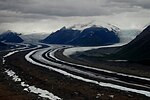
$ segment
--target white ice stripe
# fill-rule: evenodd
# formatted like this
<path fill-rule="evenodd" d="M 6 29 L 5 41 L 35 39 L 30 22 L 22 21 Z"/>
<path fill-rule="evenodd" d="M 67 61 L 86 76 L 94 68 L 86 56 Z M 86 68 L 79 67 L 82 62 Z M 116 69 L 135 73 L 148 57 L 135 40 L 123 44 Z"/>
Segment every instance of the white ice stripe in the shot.
<path fill-rule="evenodd" d="M 22 50 L 20 47 L 20 50 L 18 50 L 10 52 L 4 56 L 2 57 L 4 58 L 8 57 L 20 51 L 25 51 L 30 50 L 37 49 L 43 46 L 39 45 L 37 45 L 37 47 L 25 49 L 23 46 Z"/>
<path fill-rule="evenodd" d="M 149 97 L 150 97 L 150 92 L 149 91 L 141 90 L 134 89 L 126 87 L 113 84 L 109 83 L 100 82 L 93 80 L 85 78 L 75 75 L 69 73 L 60 69 L 54 68 L 53 67 L 42 64 L 35 61 L 30 58 L 31 55 L 37 51 L 35 50 L 33 51 L 32 51 L 25 56 L 26 60 L 33 64 L 43 67 L 47 68 L 54 71 L 64 75 L 69 76 L 76 79 L 87 82 L 92 83 L 105 87 L 110 87 L 115 89 L 119 89 L 120 90 L 133 92 L 145 95 Z"/>
<path fill-rule="evenodd" d="M 59 59 L 55 57 L 54 53 L 58 50 L 60 49 L 57 49 L 55 50 L 51 52 L 50 51 L 50 56 L 56 60 L 59 61 L 73 65 L 76 65 L 81 67 L 95 70 L 104 72 L 108 73 L 117 74 L 118 75 L 130 77 L 140 79 L 150 81 L 150 78 L 148 78 L 137 76 L 126 74 L 116 72 L 102 69 L 92 67 L 88 66 L 81 65 L 77 64 L 64 61 Z M 64 54 L 64 56 L 65 56 L 65 55 Z M 120 60 L 119 59 L 119 61 L 120 61 Z M 124 59 L 124 61 L 125 61 L 125 60 Z"/>
<path fill-rule="evenodd" d="M 108 60 L 106 61 L 113 62 L 127 62 L 129 60 Z"/>
<path fill-rule="evenodd" d="M 33 48 L 23 49 L 19 51 L 25 51 L 30 50 L 37 49 L 42 47 L 42 45 L 37 45 L 37 46 Z"/>
<path fill-rule="evenodd" d="M 18 51 L 19 50 L 10 52 L 4 56 L 3 57 L 5 58 L 10 56 L 18 52 Z"/>
<path fill-rule="evenodd" d="M 67 70 L 81 74 L 82 72 L 83 75 L 87 75 L 94 78 L 106 80 L 109 80 L 122 83 L 130 85 L 133 85 L 142 87 L 149 88 L 149 87 L 142 85 L 130 83 L 118 80 L 117 78 L 111 77 L 107 78 L 109 77 L 106 77 L 99 75 L 93 73 L 89 71 L 85 71 L 77 69 L 78 68 L 71 67 L 67 65 L 63 65 L 58 63 L 55 63 L 43 58 L 41 55 L 42 54 L 47 51 L 42 50 L 44 51 L 40 52 L 39 53 L 39 49 L 38 52 L 37 52 L 33 55 L 31 56 L 34 58 L 39 61 L 41 61 L 48 65 L 50 65 L 51 64 L 56 66 L 60 68 L 67 69 Z M 57 49 L 53 50 L 52 50 L 48 52 L 45 54 L 46 58 L 50 58 L 48 57 L 48 53 L 51 57 L 58 61 L 59 61 L 59 59 L 57 60 L 57 59 L 54 55 L 54 54 Z M 34 56 L 37 55 L 38 55 L 38 57 Z"/>
<path fill-rule="evenodd" d="M 21 47 L 19 51 L 17 48 L 17 50 L 9 52 L 9 53 L 4 56 L 3 56 L 2 60 L 2 64 L 5 64 L 6 60 L 4 59 L 18 52 L 23 51 L 31 50 L 41 48 L 39 47 L 43 47 L 41 45 L 37 45 L 37 47 L 32 48 L 28 48 L 24 47 L 26 48 L 23 47 L 21 50 Z"/>
<path fill-rule="evenodd" d="M 14 80 L 16 82 L 22 82 L 20 83 L 22 87 L 24 87 L 23 91 L 24 89 L 25 91 L 34 93 L 41 97 L 50 99 L 51 100 L 61 100 L 61 98 L 58 98 L 60 97 L 54 95 L 46 90 L 41 89 L 34 86 L 31 86 L 20 80 L 22 79 L 20 78 L 16 75 L 14 71 L 10 70 L 5 70 L 5 71 L 10 78 L 11 76 L 13 81 Z"/>
<path fill-rule="evenodd" d="M 73 72 L 80 73 L 80 74 L 83 73 L 81 74 L 86 75 L 96 78 L 103 79 L 107 80 L 118 81 L 118 80 L 112 78 L 108 78 L 101 76 L 95 75 L 94 73 L 87 71 L 83 71 L 76 68 L 65 65 L 61 66 L 63 65 L 58 63 L 52 62 L 50 61 L 44 58 L 43 58 L 41 54 L 45 53 L 48 49 L 49 51 L 49 48 L 44 48 L 46 49 L 41 49 L 37 51 L 37 52 L 32 55 L 32 57 L 41 62 L 43 62 L 48 65 L 54 65 L 60 68 L 66 69 Z M 48 54 L 44 55 L 47 56 L 47 55 Z M 51 50 L 53 50 L 52 48 Z M 54 50 L 56 50 L 55 48 Z"/>
<path fill-rule="evenodd" d="M 43 58 L 41 55 L 42 54 L 47 51 L 45 50 L 41 50 L 43 51 L 39 51 L 32 55 L 32 57 L 39 61 L 44 62 L 46 64 L 51 65 L 51 64 L 56 66 L 60 68 L 67 69 L 67 70 L 81 74 L 82 72 L 83 75 L 87 75 L 91 77 L 96 78 L 107 80 L 117 81 L 119 80 L 113 79 L 113 77 L 109 78 L 102 76 L 97 75 L 89 71 L 85 71 L 77 69 L 78 68 L 71 67 L 67 65 L 63 65 L 58 63 L 52 62 L 48 60 Z M 48 57 L 47 54 L 44 56 Z"/>
<path fill-rule="evenodd" d="M 16 45 L 16 46 L 22 45 L 26 46 L 25 47 L 13 48 L 14 49 L 4 50 L 0 51 L 0 52 L 9 51 L 14 51 L 18 50 L 19 52 L 19 50 L 28 48 L 30 45 L 31 44 L 18 43 L 17 44 L 17 45 L 16 44 L 15 42 L 15 44 L 9 43 L 5 43 L 11 45 Z"/>
<path fill-rule="evenodd" d="M 104 46 L 98 46 L 84 47 L 72 47 L 64 50 L 63 55 L 64 55 L 68 57 L 71 55 L 76 53 L 77 52 L 82 52 L 94 49 L 106 48 L 113 47 L 119 47 L 124 45 L 127 43 L 116 43 L 116 44 Z"/>

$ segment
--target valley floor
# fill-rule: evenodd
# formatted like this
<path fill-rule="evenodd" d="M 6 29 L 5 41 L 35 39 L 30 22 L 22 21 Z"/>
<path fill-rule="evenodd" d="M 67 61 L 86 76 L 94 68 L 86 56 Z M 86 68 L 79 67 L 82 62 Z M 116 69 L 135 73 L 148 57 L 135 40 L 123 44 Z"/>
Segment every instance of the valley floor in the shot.
<path fill-rule="evenodd" d="M 105 87 L 101 87 L 97 85 L 90 83 L 88 83 L 74 79 L 70 77 L 62 75 L 56 72 L 48 70 L 48 69 L 37 66 L 30 63 L 25 60 L 25 55 L 30 51 L 26 51 L 22 52 L 19 52 L 7 58 L 6 59 L 6 63 L 4 66 L 2 63 L 2 56 L 6 53 L 1 53 L 1 62 L 0 73 L 0 99 L 3 100 L 47 100 L 44 98 L 42 98 L 37 95 L 36 94 L 24 91 L 23 89 L 18 82 L 14 82 L 10 77 L 9 78 L 5 72 L 4 74 L 5 69 L 10 69 L 16 72 L 17 75 L 25 82 L 30 85 L 34 85 L 35 86 L 49 91 L 56 95 L 64 100 L 112 100 L 110 99 L 119 100 L 144 100 L 148 100 L 149 98 L 143 95 L 138 94 L 119 90 L 109 88 Z M 63 56 L 61 52 L 56 52 L 56 56 L 64 60 L 69 60 L 69 62 L 74 61 L 77 63 L 81 63 L 81 61 L 77 61 L 72 59 L 68 59 Z"/>

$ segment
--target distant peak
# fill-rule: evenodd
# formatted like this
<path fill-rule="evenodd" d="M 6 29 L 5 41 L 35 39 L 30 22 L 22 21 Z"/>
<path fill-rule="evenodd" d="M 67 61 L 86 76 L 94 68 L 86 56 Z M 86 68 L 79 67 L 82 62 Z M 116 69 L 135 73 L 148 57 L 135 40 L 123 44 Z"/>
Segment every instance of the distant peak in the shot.
<path fill-rule="evenodd" d="M 92 26 L 93 26 L 93 22 L 88 22 L 90 23 L 80 24 L 74 24 L 73 26 L 69 27 L 68 28 L 68 29 L 79 30 L 85 30 L 83 29 L 88 28 Z"/>
<path fill-rule="evenodd" d="M 66 28 L 64 25 L 61 29 L 61 30 L 65 30 Z"/>
<path fill-rule="evenodd" d="M 13 32 L 11 30 L 7 30 L 6 32 Z"/>
<path fill-rule="evenodd" d="M 4 35 L 9 35 L 11 34 L 16 35 L 20 35 L 17 33 L 12 31 L 12 30 L 8 30 L 2 33 Z"/>
<path fill-rule="evenodd" d="M 11 30 L 8 30 L 2 33 L 17 33 Z"/>
<path fill-rule="evenodd" d="M 92 21 L 92 22 L 87 23 L 83 24 L 75 24 L 70 27 L 69 27 L 66 29 L 78 30 L 82 31 L 87 28 L 96 27 L 102 28 L 106 28 L 110 31 L 117 32 L 117 33 L 121 30 L 119 28 L 114 25 L 113 25 L 109 23 L 101 22 L 97 23 Z"/>

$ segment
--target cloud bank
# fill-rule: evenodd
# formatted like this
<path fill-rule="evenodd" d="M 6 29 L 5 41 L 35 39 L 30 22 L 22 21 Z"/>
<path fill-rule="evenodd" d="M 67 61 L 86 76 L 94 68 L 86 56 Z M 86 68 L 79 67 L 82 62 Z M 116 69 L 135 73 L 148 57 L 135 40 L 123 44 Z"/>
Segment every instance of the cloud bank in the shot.
<path fill-rule="evenodd" d="M 105 21 L 106 23 L 110 23 L 115 25 L 122 29 L 140 29 L 145 25 L 150 22 L 150 0 L 1 0 L 0 3 L 0 31 L 2 31 L 10 29 L 15 31 L 24 32 L 49 32 L 54 31 L 59 28 L 66 25 L 67 26 L 77 23 L 87 23 L 87 21 Z"/>

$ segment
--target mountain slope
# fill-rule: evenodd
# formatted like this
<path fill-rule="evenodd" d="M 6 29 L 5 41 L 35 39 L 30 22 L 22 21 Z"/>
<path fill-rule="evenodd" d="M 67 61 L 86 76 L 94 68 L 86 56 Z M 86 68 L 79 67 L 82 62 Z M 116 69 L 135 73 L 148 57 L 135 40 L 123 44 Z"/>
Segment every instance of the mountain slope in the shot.
<path fill-rule="evenodd" d="M 91 27 L 86 29 L 85 29 L 81 32 L 79 36 L 71 41 L 70 41 L 67 43 L 73 45 L 88 46 L 93 46 L 106 45 L 113 44 L 119 42 L 119 38 L 117 36 L 113 31 L 109 31 L 107 28 L 95 27 Z"/>
<path fill-rule="evenodd" d="M 139 35 L 133 40 L 131 42 L 124 46 L 117 52 L 116 57 L 118 59 L 123 59 L 133 61 L 149 61 L 150 59 L 150 24 L 147 28 L 142 31 L 140 35 Z"/>
<path fill-rule="evenodd" d="M 41 42 L 53 44 L 65 44 L 69 41 L 70 41 L 74 38 L 78 36 L 80 33 L 80 31 L 78 30 L 67 29 L 64 27 L 59 30 L 51 34 L 43 40 Z"/>
<path fill-rule="evenodd" d="M 9 30 L 1 34 L 0 35 L 0 41 L 12 43 L 19 43 L 23 42 L 23 39 L 18 36 L 20 35 L 15 32 L 13 32 Z"/>
<path fill-rule="evenodd" d="M 83 25 L 75 25 L 71 27 L 68 28 L 64 27 L 61 29 L 49 35 L 48 37 L 41 41 L 41 42 L 55 44 L 62 44 L 69 45 L 86 46 L 94 46 L 105 45 L 117 43 L 119 42 L 118 31 L 116 27 L 116 29 L 112 27 L 106 28 L 101 26 L 85 24 Z"/>

